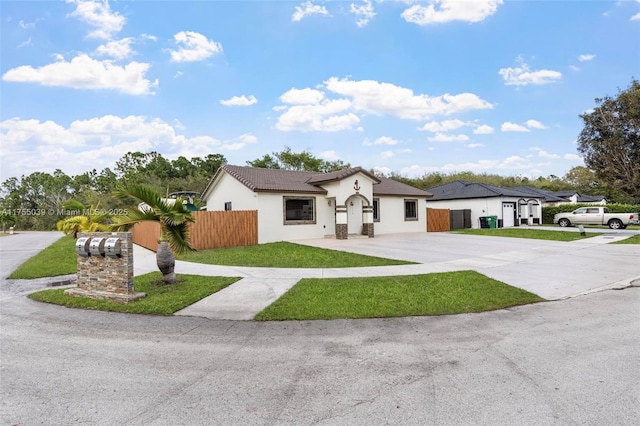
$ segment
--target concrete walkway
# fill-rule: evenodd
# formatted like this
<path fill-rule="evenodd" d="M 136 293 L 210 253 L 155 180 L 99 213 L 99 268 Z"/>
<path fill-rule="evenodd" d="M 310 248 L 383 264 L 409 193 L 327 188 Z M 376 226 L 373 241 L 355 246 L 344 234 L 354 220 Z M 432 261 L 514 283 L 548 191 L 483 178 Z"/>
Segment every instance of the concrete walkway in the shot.
<path fill-rule="evenodd" d="M 242 279 L 226 288 L 176 313 L 176 315 L 205 317 L 212 319 L 249 320 L 276 300 L 303 278 L 329 278 L 410 275 L 467 270 L 474 270 L 505 283 L 530 291 L 550 300 L 567 298 L 609 288 L 624 287 L 640 277 L 640 267 L 637 261 L 640 254 L 640 245 L 608 245 L 627 236 L 607 235 L 568 243 L 564 242 L 502 238 L 449 234 L 398 234 L 393 236 L 382 236 L 371 239 L 348 241 L 340 241 L 329 239 L 297 241 L 302 244 L 387 257 L 397 243 L 403 243 L 408 252 L 416 252 L 416 244 L 421 241 L 420 251 L 425 258 L 433 251 L 439 254 L 434 261 L 408 265 L 354 268 L 266 268 L 208 265 L 176 261 L 176 272 L 182 274 L 241 277 Z M 156 271 L 155 253 L 137 246 L 134 249 L 135 275 Z M 469 255 L 461 246 L 468 247 L 483 247 L 475 253 L 488 253 L 480 255 Z"/>

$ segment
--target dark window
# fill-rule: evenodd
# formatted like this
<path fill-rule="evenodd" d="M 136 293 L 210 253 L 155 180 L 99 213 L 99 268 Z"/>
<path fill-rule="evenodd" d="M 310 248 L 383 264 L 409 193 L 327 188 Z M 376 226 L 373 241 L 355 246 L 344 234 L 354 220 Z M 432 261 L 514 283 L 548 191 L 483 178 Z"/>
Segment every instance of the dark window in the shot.
<path fill-rule="evenodd" d="M 413 199 L 415 200 L 405 200 L 405 220 L 418 220 L 418 213 L 417 208 L 418 200 Z"/>
<path fill-rule="evenodd" d="M 224 206 L 224 210 L 227 211 L 231 211 L 232 209 L 232 202 L 225 202 Z"/>
<path fill-rule="evenodd" d="M 284 224 L 311 224 L 315 223 L 315 198 L 290 197 L 284 197 Z"/>
<path fill-rule="evenodd" d="M 380 209 L 379 204 L 380 206 L 379 198 L 374 198 L 373 201 L 373 218 L 374 222 L 379 222 L 380 220 Z"/>

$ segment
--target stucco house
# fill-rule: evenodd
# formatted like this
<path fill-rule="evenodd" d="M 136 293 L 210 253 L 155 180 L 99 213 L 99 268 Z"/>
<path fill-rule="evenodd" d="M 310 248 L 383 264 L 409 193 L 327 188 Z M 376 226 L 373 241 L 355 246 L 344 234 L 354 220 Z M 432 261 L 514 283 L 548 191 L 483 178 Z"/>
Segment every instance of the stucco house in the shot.
<path fill-rule="evenodd" d="M 444 208 L 452 210 L 471 210 L 471 228 L 481 228 L 481 217 L 496 216 L 498 220 L 498 226 L 508 227 L 538 224 L 542 224 L 542 196 L 529 193 L 511 188 L 504 188 L 486 184 L 459 180 L 431 188 L 426 190 L 434 195 L 428 202 L 430 208 Z"/>
<path fill-rule="evenodd" d="M 338 239 L 346 239 L 351 235 L 365 235 L 372 237 L 377 234 L 408 232 L 426 232 L 426 201 L 432 194 L 393 180 L 376 176 L 359 167 L 351 168 L 329 173 L 283 170 L 224 165 L 215 174 L 203 192 L 201 198 L 206 204 L 206 210 L 256 210 L 258 214 L 258 243 L 334 236 Z"/>

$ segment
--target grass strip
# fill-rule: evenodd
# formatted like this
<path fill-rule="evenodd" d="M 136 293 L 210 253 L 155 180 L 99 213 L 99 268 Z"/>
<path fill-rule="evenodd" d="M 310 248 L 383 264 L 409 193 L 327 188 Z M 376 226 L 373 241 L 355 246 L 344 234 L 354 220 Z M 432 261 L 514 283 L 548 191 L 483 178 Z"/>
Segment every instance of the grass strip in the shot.
<path fill-rule="evenodd" d="M 452 231 L 452 233 L 471 235 L 478 235 L 504 237 L 523 238 L 569 242 L 601 235 L 603 233 L 587 232 L 585 237 L 580 235 L 580 232 L 576 227 L 575 232 L 571 231 L 562 231 L 542 230 L 527 228 L 498 228 L 488 229 L 468 229 Z"/>
<path fill-rule="evenodd" d="M 30 294 L 29 298 L 37 301 L 65 306 L 71 308 L 140 314 L 161 315 L 170 315 L 224 288 L 240 279 L 236 277 L 215 277 L 191 275 L 177 275 L 178 280 L 177 284 L 167 285 L 162 284 L 162 276 L 160 272 L 154 272 L 134 278 L 134 291 L 147 293 L 146 297 L 127 304 L 106 300 L 96 300 L 88 298 L 66 295 L 63 289 L 45 290 Z"/>
<path fill-rule="evenodd" d="M 485 311 L 544 301 L 541 297 L 521 289 L 516 288 L 473 271 L 461 271 L 421 275 L 381 277 L 321 279 L 303 279 L 280 298 L 256 316 L 255 320 L 312 320 L 325 319 L 393 317 L 456 314 Z"/>
<path fill-rule="evenodd" d="M 198 263 L 234 266 L 293 268 L 330 268 L 379 266 L 413 264 L 412 262 L 382 258 L 307 246 L 288 242 L 276 242 L 251 246 L 202 250 L 187 253 L 176 257 L 181 260 Z"/>
<path fill-rule="evenodd" d="M 77 272 L 77 262 L 75 250 L 75 240 L 70 236 L 63 236 L 52 244 L 29 259 L 18 267 L 8 278 L 11 279 L 31 279 L 72 274 Z"/>
<path fill-rule="evenodd" d="M 619 240 L 611 243 L 612 244 L 640 244 L 640 235 L 634 235 L 629 238 L 623 240 Z"/>

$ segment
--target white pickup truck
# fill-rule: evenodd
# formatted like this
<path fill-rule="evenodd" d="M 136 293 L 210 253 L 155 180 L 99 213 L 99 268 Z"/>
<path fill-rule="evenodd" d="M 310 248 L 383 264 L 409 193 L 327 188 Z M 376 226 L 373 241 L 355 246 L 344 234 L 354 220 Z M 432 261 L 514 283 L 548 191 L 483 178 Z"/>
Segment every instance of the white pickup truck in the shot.
<path fill-rule="evenodd" d="M 630 224 L 638 224 L 640 220 L 640 213 L 610 213 L 607 207 L 581 207 L 570 213 L 559 213 L 554 216 L 553 223 L 557 223 L 559 226 L 564 227 L 575 225 L 607 225 L 612 229 L 624 229 Z"/>

